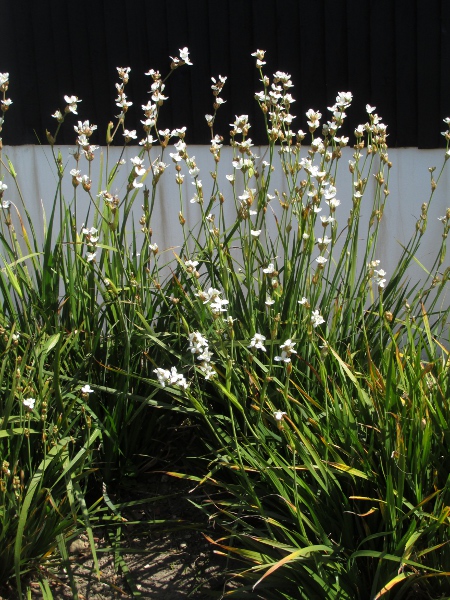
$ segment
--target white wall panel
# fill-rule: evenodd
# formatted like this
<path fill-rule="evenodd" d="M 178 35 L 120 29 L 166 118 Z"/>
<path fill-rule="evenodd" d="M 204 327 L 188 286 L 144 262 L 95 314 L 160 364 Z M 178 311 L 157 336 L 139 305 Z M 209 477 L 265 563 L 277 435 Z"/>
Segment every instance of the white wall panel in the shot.
<path fill-rule="evenodd" d="M 390 191 L 380 232 L 381 236 L 377 256 L 389 277 L 401 253 L 400 243 L 406 243 L 412 234 L 423 203 L 429 200 L 431 187 L 428 167 L 436 166 L 436 176 L 442 166 L 444 158 L 444 150 L 421 150 L 408 148 L 389 150 L 389 156 L 393 164 L 390 174 L 389 187 Z M 26 206 L 32 217 L 37 232 L 42 231 L 42 206 L 49 215 L 54 199 L 57 181 L 50 146 L 16 146 L 3 148 L 3 160 L 8 156 L 15 168 L 17 177 Z M 174 180 L 175 168 L 167 152 L 164 159 L 171 164 L 162 176 L 158 186 L 156 206 L 152 224 L 154 242 L 158 243 L 161 251 L 181 244 L 181 234 L 178 218 L 180 204 L 178 187 Z M 429 209 L 428 227 L 417 258 L 426 265 L 430 265 L 440 245 L 443 227 L 438 219 L 450 205 L 450 166 L 443 173 Z M 352 154 L 351 149 L 345 149 L 340 165 L 337 184 L 337 197 L 342 201 L 335 214 L 341 227 L 345 225 L 351 204 L 351 176 L 348 170 L 348 160 Z M 234 222 L 236 213 L 230 184 L 224 176 L 233 172 L 231 164 L 232 150 L 224 146 L 219 167 L 219 183 L 224 194 L 228 224 Z M 214 167 L 212 156 L 207 146 L 189 146 L 189 156 L 195 155 L 207 201 L 212 185 L 212 181 L 209 173 Z M 189 225 L 194 226 L 200 214 L 199 206 L 189 202 L 195 191 L 190 182 L 190 176 L 186 175 L 184 186 L 184 215 Z M 130 159 L 138 153 L 140 148 L 127 147 L 123 155 L 127 163 L 121 170 L 111 189 L 123 197 L 131 164 Z M 69 172 L 75 165 L 69 146 L 60 148 L 66 167 L 64 191 L 67 200 L 73 197 L 73 191 Z M 82 227 L 89 201 L 88 195 L 79 186 L 77 194 L 78 227 Z M 13 201 L 20 210 L 21 202 L 13 180 L 3 169 L 4 181 L 9 186 L 3 198 Z M 99 149 L 92 165 L 93 190 L 106 188 L 104 181 L 99 186 L 100 153 Z M 279 167 L 271 179 L 271 190 L 285 191 L 286 186 Z M 375 188 L 374 184 L 368 188 L 362 204 L 362 218 L 369 219 L 371 207 L 370 195 Z M 111 148 L 109 159 L 110 167 L 120 158 L 121 148 Z M 138 199 L 135 206 L 133 217 L 138 230 L 142 201 Z M 262 158 L 265 152 L 265 148 L 255 148 L 254 153 Z M 80 163 L 82 174 L 87 173 L 87 161 Z M 421 276 L 418 267 L 412 274 L 413 279 Z M 281 208 L 273 200 L 273 209 L 279 213 Z M 182 164 L 182 172 L 187 173 L 186 166 Z M 443 267 L 449 265 L 449 257 Z"/>

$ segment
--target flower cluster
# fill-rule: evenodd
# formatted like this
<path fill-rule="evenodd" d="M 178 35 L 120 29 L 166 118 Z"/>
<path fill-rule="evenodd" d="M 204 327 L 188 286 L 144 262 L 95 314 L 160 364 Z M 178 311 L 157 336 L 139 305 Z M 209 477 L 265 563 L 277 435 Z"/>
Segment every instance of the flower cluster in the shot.
<path fill-rule="evenodd" d="M 170 371 L 166 369 L 160 368 L 154 369 L 153 373 L 156 373 L 158 380 L 162 387 L 164 387 L 167 385 L 174 385 L 183 389 L 187 389 L 189 385 L 187 381 L 183 375 L 177 372 L 176 367 L 172 367 Z"/>
<path fill-rule="evenodd" d="M 294 135 L 290 128 L 290 126 L 295 116 L 290 113 L 290 105 L 296 101 L 291 94 L 286 91 L 293 86 L 290 75 L 281 71 L 277 71 L 273 77 L 273 82 L 269 85 L 269 79 L 263 76 L 262 81 L 265 89 L 255 95 L 264 113 L 268 113 L 271 126 L 268 130 L 269 138 L 272 142 L 278 141 L 288 143 L 282 147 L 282 151 L 289 151 Z"/>
<path fill-rule="evenodd" d="M 86 244 L 94 249 L 95 251 L 86 253 L 86 258 L 87 262 L 95 262 L 96 256 L 96 250 L 95 250 L 98 240 L 99 240 L 98 231 L 96 228 L 92 227 L 88 229 L 83 226 L 82 233 L 86 239 Z"/>
<path fill-rule="evenodd" d="M 213 106 L 214 110 L 214 115 L 206 114 L 205 117 L 208 126 L 212 131 L 217 112 L 220 106 L 226 102 L 224 99 L 219 96 L 225 84 L 227 77 L 219 75 L 217 81 L 213 76 L 211 79 L 212 83 L 211 88 L 213 92 L 214 100 Z M 217 155 L 213 152 L 214 156 Z"/>
<path fill-rule="evenodd" d="M 366 104 L 366 110 L 369 116 L 369 121 L 364 124 L 359 125 L 354 132 L 357 139 L 357 143 L 355 147 L 358 150 L 364 148 L 365 143 L 363 138 L 365 134 L 368 134 L 367 148 L 369 153 L 375 152 L 379 149 L 383 150 L 383 151 L 387 149 L 387 126 L 381 122 L 381 117 L 373 111 L 377 108 Z"/>
<path fill-rule="evenodd" d="M 141 188 L 143 185 L 143 183 L 137 181 L 138 177 L 141 177 L 146 174 L 146 170 L 144 166 L 143 167 L 144 160 L 137 156 L 136 157 L 129 159 L 133 166 L 133 169 L 131 174 L 132 182 L 131 186 L 136 189 L 137 188 Z"/>
<path fill-rule="evenodd" d="M 368 269 L 368 276 L 379 289 L 384 289 L 386 282 L 386 272 L 382 269 L 377 269 L 380 263 L 380 260 L 373 260 L 367 265 Z"/>
<path fill-rule="evenodd" d="M 189 348 L 192 354 L 196 355 L 197 360 L 201 363 L 197 366 L 204 375 L 207 381 L 217 375 L 215 371 L 212 367 L 211 364 L 212 353 L 209 349 L 209 342 L 201 333 L 197 332 L 189 333 Z"/>
<path fill-rule="evenodd" d="M 171 68 L 172 69 L 174 69 L 185 64 L 192 66 L 192 62 L 190 62 L 189 55 L 189 51 L 187 47 L 183 47 L 185 48 L 179 49 L 179 58 L 177 57 L 170 57 L 172 61 Z"/>
<path fill-rule="evenodd" d="M 131 69 L 128 67 L 117 67 L 118 75 L 122 83 L 116 83 L 115 86 L 119 97 L 115 98 L 116 106 L 121 109 L 121 113 L 117 117 L 123 122 L 125 115 L 129 108 L 133 103 L 127 100 L 127 97 L 124 91 L 125 86 L 129 80 L 129 74 Z"/>
<path fill-rule="evenodd" d="M 226 305 L 230 302 L 229 301 L 220 297 L 222 292 L 214 288 L 210 287 L 207 291 L 200 291 L 195 295 L 200 298 L 203 303 L 208 305 L 213 315 L 217 317 L 223 312 L 227 311 Z"/>
<path fill-rule="evenodd" d="M 150 87 L 151 101 L 142 106 L 145 118 L 141 122 L 146 135 L 139 143 L 145 150 L 149 151 L 155 143 L 159 141 L 162 147 L 167 147 L 170 137 L 177 135 L 181 138 L 184 138 L 186 127 L 172 131 L 168 130 L 158 131 L 157 124 L 159 109 L 168 98 L 164 93 L 165 89 L 165 83 L 158 70 L 151 69 L 145 74 L 153 79 Z M 192 65 L 189 56 L 189 52 L 187 47 L 179 49 L 180 57 L 170 57 L 172 61 L 171 66 L 172 71 L 177 68 L 183 65 Z M 153 138 L 152 130 L 158 135 Z"/>

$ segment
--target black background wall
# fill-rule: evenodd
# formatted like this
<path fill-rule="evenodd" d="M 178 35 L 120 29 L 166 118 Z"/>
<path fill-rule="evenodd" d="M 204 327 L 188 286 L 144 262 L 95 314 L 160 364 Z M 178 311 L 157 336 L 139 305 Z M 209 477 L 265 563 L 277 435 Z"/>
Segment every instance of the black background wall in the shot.
<path fill-rule="evenodd" d="M 55 121 L 50 116 L 57 108 L 64 109 L 63 94 L 74 94 L 82 98 L 78 116 L 100 126 L 94 141 L 103 144 L 106 125 L 119 110 L 115 105 L 116 66 L 130 66 L 132 70 L 127 94 L 133 103 L 126 126 L 140 133 L 141 105 L 147 102 L 150 79 L 143 74 L 152 67 L 166 74 L 170 64 L 169 55 L 177 57 L 179 48 L 189 46 L 193 67 L 184 67 L 174 74 L 166 90 L 170 99 L 162 109 L 160 125 L 171 128 L 186 125 L 188 143 L 207 143 L 210 137 L 203 115 L 212 111 L 211 76 L 226 75 L 228 79 L 223 95 L 227 102 L 219 112 L 216 131 L 227 136 L 234 115 L 249 114 L 252 125 L 252 139 L 263 143 L 262 121 L 253 95 L 262 88 L 251 52 L 259 48 L 267 51 L 266 74 L 281 70 L 291 74 L 295 86 L 292 93 L 297 100 L 291 110 L 295 114 L 294 129 L 305 128 L 304 112 L 311 107 L 323 111 L 332 104 L 338 91 L 353 91 L 355 103 L 349 115 L 352 125 L 365 121 L 365 103 L 373 104 L 389 128 L 391 146 L 416 146 L 427 148 L 442 145 L 443 118 L 450 115 L 450 1 L 443 0 L 159 0 L 0 0 L 0 72 L 10 72 L 9 97 L 13 100 L 2 135 L 4 144 L 45 143 L 45 129 L 54 129 Z M 73 143 L 74 133 L 71 124 L 65 124 L 60 142 Z"/>

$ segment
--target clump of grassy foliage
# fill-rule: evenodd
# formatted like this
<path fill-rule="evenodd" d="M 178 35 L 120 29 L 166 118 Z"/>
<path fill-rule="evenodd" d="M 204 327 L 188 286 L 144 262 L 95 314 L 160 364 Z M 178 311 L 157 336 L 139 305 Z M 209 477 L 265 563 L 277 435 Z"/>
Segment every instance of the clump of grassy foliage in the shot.
<path fill-rule="evenodd" d="M 351 212 L 344 216 L 337 195 L 338 168 L 349 139 L 339 134 L 352 100 L 351 93 L 339 93 L 327 124 L 316 110 L 307 111 L 308 133 L 292 131 L 290 76 L 278 71 L 271 80 L 263 73 L 264 52 L 254 53 L 264 89 L 256 95 L 266 125 L 268 144 L 267 161 L 259 161 L 253 152 L 247 115 L 235 117 L 230 141 L 234 154 L 226 189 L 220 187 L 222 139 L 213 129 L 226 77 L 213 79 L 214 111 L 205 117 L 211 132 L 213 167 L 208 192 L 186 143 L 185 130 L 160 130 L 158 123 L 166 78 L 150 70 L 152 100 L 144 107 L 144 134 L 122 199 L 112 191 L 122 161 L 110 166 L 108 148 L 103 156 L 100 181 L 92 182 L 95 147 L 90 140 L 96 126 L 79 121 L 75 165 L 69 175 L 56 145 L 60 125 L 77 110 L 78 98 L 66 97 L 66 110 L 55 112 L 57 131 L 48 135 L 59 179 L 52 211 L 44 227 L 44 243 L 39 242 L 12 164 L 3 158 L 4 181 L 16 186 L 20 203 L 14 205 L 2 197 L 4 218 L 1 223 L 2 363 L 2 559 L 3 579 L 14 578 L 20 594 L 24 575 L 39 572 L 53 560 L 62 561 L 70 573 L 66 542 L 82 528 L 90 535 L 93 551 L 92 520 L 111 503 L 107 489 L 126 475 L 144 468 L 172 422 L 188 419 L 202 430 L 194 471 L 182 474 L 212 492 L 203 507 L 219 528 L 212 545 L 242 561 L 234 576 L 239 586 L 223 595 L 266 598 L 405 598 L 422 592 L 436 598 L 448 593 L 449 535 L 449 407 L 448 304 L 445 299 L 450 270 L 444 266 L 450 211 L 442 218 L 443 236 L 433 264 L 420 282 L 410 282 L 407 274 L 425 233 L 430 205 L 450 152 L 448 148 L 411 238 L 392 274 L 386 274 L 377 258 L 378 234 L 389 192 L 389 160 L 386 127 L 368 105 L 368 122 L 356 128 L 350 168 L 352 188 L 338 193 L 347 194 Z M 172 161 L 180 194 L 180 249 L 170 261 L 151 237 L 159 182 L 168 166 Z M 125 129 L 129 69 L 119 69 L 118 99 L 121 114 L 107 132 L 108 145 L 122 133 L 128 145 L 137 135 Z M 186 223 L 185 178 L 192 179 L 198 222 L 193 228 Z M 282 170 L 286 188 L 282 194 L 271 188 L 273 170 Z M 102 494 L 89 508 L 85 492 L 101 483 Z M 190 60 L 185 48 L 171 66 L 170 74 Z M 63 179 L 72 178 L 73 198 L 63 196 Z M 80 215 L 79 195 L 89 196 L 89 208 Z M 134 221 L 133 206 L 143 204 L 139 222 Z M 231 222 L 224 206 L 231 203 L 236 207 Z M 177 138 L 174 153 L 167 148 L 171 137 Z"/>

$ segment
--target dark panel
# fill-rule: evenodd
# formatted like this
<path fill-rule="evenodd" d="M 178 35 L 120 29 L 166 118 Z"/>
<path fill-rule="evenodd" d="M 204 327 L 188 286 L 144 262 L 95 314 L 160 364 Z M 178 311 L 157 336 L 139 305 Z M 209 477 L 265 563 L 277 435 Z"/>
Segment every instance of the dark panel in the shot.
<path fill-rule="evenodd" d="M 418 75 L 417 88 L 418 110 L 419 115 L 417 145 L 422 148 L 429 148 L 436 147 L 439 143 L 439 132 L 442 131 L 440 109 L 440 82 L 439 77 L 441 61 L 440 52 L 441 41 L 440 0 L 429 0 L 425 3 L 418 0 L 417 29 L 417 69 Z"/>
<path fill-rule="evenodd" d="M 371 0 L 370 29 L 371 34 L 370 39 L 370 84 L 372 101 L 377 108 L 377 113 L 381 116 L 384 123 L 388 125 L 389 139 L 391 144 L 396 145 L 397 132 L 395 127 L 396 105 L 396 82 L 395 31 L 394 27 L 395 3 L 390 0 Z"/>
<path fill-rule="evenodd" d="M 417 144 L 418 109 L 417 102 L 417 63 L 416 40 L 417 15 L 416 4 L 410 0 L 396 0 L 395 5 L 395 61 L 396 77 L 395 81 L 396 91 L 396 146 L 412 146 Z"/>
<path fill-rule="evenodd" d="M 353 104 L 351 112 L 353 124 L 365 123 L 367 119 L 365 108 L 366 104 L 375 105 L 375 99 L 372 92 L 371 85 L 371 3 L 358 0 L 347 0 L 347 56 L 348 90 L 353 93 Z"/>
<path fill-rule="evenodd" d="M 450 117 L 450 78 L 449 74 L 450 56 L 450 4 L 447 0 L 442 0 L 441 5 L 441 21 L 440 25 L 441 37 L 441 45 L 440 49 L 441 57 L 441 61 L 439 78 L 440 84 L 440 95 L 439 102 L 440 106 L 439 115 L 440 119 Z M 444 131 L 447 127 L 440 120 L 440 127 L 439 131 Z"/>
<path fill-rule="evenodd" d="M 228 139 L 229 125 L 238 114 L 248 113 L 252 127 L 250 134 L 255 144 L 264 142 L 263 120 L 253 94 L 262 88 L 252 54 L 257 48 L 266 50 L 265 74 L 280 70 L 291 74 L 294 85 L 294 128 L 305 128 L 305 112 L 310 108 L 319 109 L 328 118 L 327 106 L 333 104 L 337 91 L 352 91 L 355 100 L 349 114 L 350 132 L 357 123 L 366 121 L 365 104 L 375 105 L 389 127 L 391 145 L 432 147 L 442 143 L 442 118 L 450 113 L 450 79 L 447 72 L 450 56 L 450 5 L 447 0 L 318 0 L 307 2 L 303 0 L 224 0 L 213 2 L 207 0 L 159 2 L 152 0 L 79 0 L 76 4 L 58 0 L 17 0 L 2 7 L 2 35 L 0 39 L 0 72 L 10 72 L 10 97 L 14 102 L 7 114 L 3 133 L 4 143 L 36 143 L 37 139 L 45 142 L 45 128 L 55 131 L 56 123 L 50 116 L 57 108 L 64 109 L 64 94 L 80 96 L 79 119 L 88 119 L 100 127 L 92 141 L 104 144 L 106 125 L 120 110 L 115 104 L 117 75 L 116 66 L 130 66 L 132 70 L 126 92 L 133 105 L 127 114 L 125 127 L 136 130 L 141 138 L 142 105 L 148 101 L 151 80 L 143 74 L 153 67 L 166 76 L 170 69 L 169 55 L 176 56 L 180 47 L 189 46 L 193 67 L 179 69 L 168 79 L 166 91 L 170 99 L 161 109 L 160 128 L 188 127 L 188 143 L 206 143 L 211 136 L 203 115 L 212 112 L 211 76 L 226 75 L 228 80 L 223 93 L 226 103 L 219 111 L 214 131 Z M 59 141 L 73 144 L 75 117 L 63 125 Z"/>

